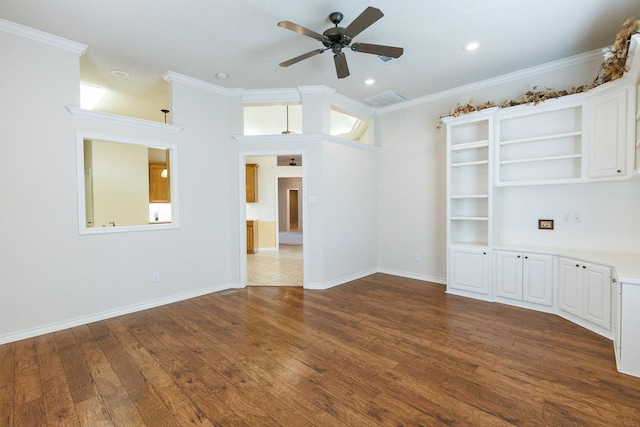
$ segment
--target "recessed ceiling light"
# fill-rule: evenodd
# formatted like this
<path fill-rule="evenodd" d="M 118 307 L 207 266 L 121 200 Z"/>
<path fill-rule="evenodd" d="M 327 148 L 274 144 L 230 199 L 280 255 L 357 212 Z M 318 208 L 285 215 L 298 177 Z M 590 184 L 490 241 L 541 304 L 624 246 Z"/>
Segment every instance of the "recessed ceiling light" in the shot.
<path fill-rule="evenodd" d="M 116 77 L 121 78 L 127 78 L 129 77 L 129 73 L 125 71 L 115 69 L 110 71 L 110 74 Z"/>
<path fill-rule="evenodd" d="M 223 72 L 217 72 L 215 76 L 217 79 L 224 80 L 228 79 L 228 74 Z"/>
<path fill-rule="evenodd" d="M 478 42 L 468 42 L 464 47 L 465 50 L 468 51 L 472 51 L 478 49 L 480 45 Z"/>
<path fill-rule="evenodd" d="M 371 85 L 375 84 L 376 80 L 372 78 L 368 78 L 370 79 L 366 79 L 364 82 L 365 85 Z"/>

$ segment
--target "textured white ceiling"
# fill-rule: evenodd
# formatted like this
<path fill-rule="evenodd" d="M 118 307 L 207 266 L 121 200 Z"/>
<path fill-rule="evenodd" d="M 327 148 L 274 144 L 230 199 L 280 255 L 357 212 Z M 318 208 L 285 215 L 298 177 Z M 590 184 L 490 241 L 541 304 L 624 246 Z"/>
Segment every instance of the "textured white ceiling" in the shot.
<path fill-rule="evenodd" d="M 401 0 L 302 1 L 298 0 L 113 0 L 100 2 L 83 0 L 0 0 L 0 18 L 58 35 L 90 46 L 83 60 L 83 80 L 120 90 L 144 94 L 157 88 L 165 71 L 170 70 L 230 88 L 278 88 L 302 85 L 326 85 L 351 98 L 360 100 L 392 90 L 410 99 L 597 49 L 611 44 L 623 21 L 631 15 L 640 15 L 640 0 Z M 332 26 L 328 19 L 329 12 L 339 11 L 344 14 L 343 27 L 355 19 L 368 5 L 381 9 L 385 16 L 356 37 L 355 41 L 404 47 L 404 56 L 385 64 L 372 55 L 346 51 L 351 77 L 337 80 L 330 50 L 285 69 L 278 66 L 280 62 L 322 46 L 319 41 L 276 26 L 278 21 L 289 20 L 320 33 Z M 128 80 L 116 79 L 107 72 L 113 69 L 124 69 L 132 75 Z M 481 48 L 474 52 L 463 51 L 464 44 L 472 40 L 480 42 Z M 227 80 L 216 80 L 215 74 L 221 71 L 230 75 Z M 363 85 L 364 78 L 376 78 L 374 86 Z"/>

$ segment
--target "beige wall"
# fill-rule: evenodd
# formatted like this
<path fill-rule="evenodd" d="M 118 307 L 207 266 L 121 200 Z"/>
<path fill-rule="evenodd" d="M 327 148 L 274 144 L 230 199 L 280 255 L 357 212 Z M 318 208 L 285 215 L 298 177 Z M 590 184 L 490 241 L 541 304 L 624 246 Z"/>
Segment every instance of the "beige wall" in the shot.
<path fill-rule="evenodd" d="M 259 248 L 264 249 L 271 249 L 276 248 L 276 225 L 275 221 L 258 221 L 258 236 Z"/>
<path fill-rule="evenodd" d="M 121 143 L 110 141 L 94 140 L 90 142 L 92 147 L 91 152 L 92 190 L 94 227 L 106 226 L 112 221 L 118 226 L 149 224 L 149 205 L 148 148 L 142 145 Z"/>

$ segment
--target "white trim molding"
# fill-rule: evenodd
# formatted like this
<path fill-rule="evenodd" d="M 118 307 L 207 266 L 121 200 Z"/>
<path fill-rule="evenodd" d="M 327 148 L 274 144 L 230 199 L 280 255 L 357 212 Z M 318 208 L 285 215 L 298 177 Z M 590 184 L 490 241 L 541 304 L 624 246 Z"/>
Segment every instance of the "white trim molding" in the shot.
<path fill-rule="evenodd" d="M 107 311 L 96 314 L 59 322 L 36 328 L 24 330 L 20 332 L 0 336 L 0 345 L 25 339 L 95 322 L 153 308 L 213 293 L 227 290 L 237 288 L 236 284 L 225 284 L 158 299 L 114 310 Z"/>
<path fill-rule="evenodd" d="M 390 269 L 382 268 L 378 268 L 378 272 L 381 273 L 401 277 L 423 281 L 437 284 L 446 285 L 446 278 L 442 278 L 431 276 L 406 272 Z"/>
<path fill-rule="evenodd" d="M 77 54 L 80 56 L 84 54 L 89 46 L 76 42 L 38 30 L 0 18 L 0 30 L 29 39 L 33 40 L 72 52 Z"/>
<path fill-rule="evenodd" d="M 596 50 L 589 52 L 577 55 L 510 73 L 439 92 L 377 109 L 375 114 L 382 114 L 429 103 L 439 100 L 470 92 L 471 91 L 499 85 L 524 78 L 547 72 L 553 71 L 575 65 L 592 61 L 597 58 L 602 56 L 601 50 Z"/>
<path fill-rule="evenodd" d="M 227 96 L 242 96 L 244 89 L 230 89 L 208 82 L 172 71 L 168 71 L 161 76 L 164 80 L 170 83 L 175 82 L 182 83 L 188 85 L 211 92 Z"/>
<path fill-rule="evenodd" d="M 72 106 L 67 106 L 68 111 L 75 117 L 79 118 L 99 120 L 112 123 L 128 125 L 141 127 L 149 129 L 167 131 L 177 133 L 181 132 L 185 128 L 182 126 L 163 123 L 149 120 L 141 119 L 109 113 L 102 112 L 84 109 Z"/>
<path fill-rule="evenodd" d="M 283 135 L 279 134 L 269 135 L 232 135 L 233 138 L 240 143 L 244 143 L 259 142 L 263 143 L 270 142 L 282 142 L 286 141 L 305 142 L 319 143 L 324 142 L 329 142 L 343 145 L 354 148 L 360 149 L 366 151 L 376 152 L 380 150 L 380 147 L 373 145 L 360 143 L 355 141 L 339 137 L 321 133 L 308 133 L 304 134 L 297 134 Z"/>
<path fill-rule="evenodd" d="M 296 104 L 301 102 L 301 94 L 299 90 L 295 88 L 279 88 L 275 89 L 247 89 L 242 93 L 243 98 L 242 100 L 243 104 L 268 104 L 272 105 L 277 104 L 289 104 L 293 103 Z"/>
<path fill-rule="evenodd" d="M 370 269 L 372 270 L 367 270 L 357 273 L 332 280 L 328 282 L 318 283 L 305 283 L 304 289 L 313 290 L 325 290 L 337 286 L 342 285 L 355 280 L 377 273 L 377 269 Z"/>

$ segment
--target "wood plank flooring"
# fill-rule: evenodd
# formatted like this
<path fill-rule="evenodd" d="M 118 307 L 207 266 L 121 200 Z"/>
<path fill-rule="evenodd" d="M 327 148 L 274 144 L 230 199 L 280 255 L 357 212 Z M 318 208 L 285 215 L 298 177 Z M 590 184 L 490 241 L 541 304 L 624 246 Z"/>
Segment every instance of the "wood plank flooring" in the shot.
<path fill-rule="evenodd" d="M 443 286 L 381 274 L 377 274 L 325 291 L 267 287 L 227 291 L 0 346 L 0 426 L 416 426 L 449 425 L 499 426 L 505 425 L 610 426 L 640 426 L 640 379 L 617 373 L 611 342 L 556 316 L 444 294 Z"/>

